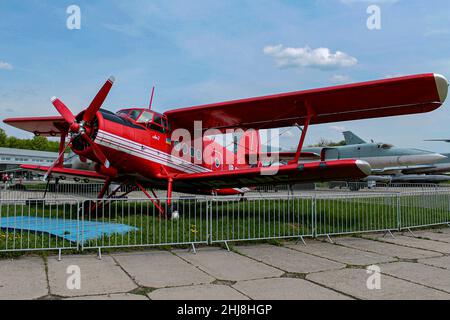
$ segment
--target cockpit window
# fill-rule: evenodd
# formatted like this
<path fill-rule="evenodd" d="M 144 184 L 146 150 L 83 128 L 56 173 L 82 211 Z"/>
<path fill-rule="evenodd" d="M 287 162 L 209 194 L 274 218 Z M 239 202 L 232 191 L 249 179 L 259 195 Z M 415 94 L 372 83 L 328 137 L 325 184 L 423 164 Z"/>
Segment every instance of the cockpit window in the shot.
<path fill-rule="evenodd" d="M 134 120 L 136 120 L 141 112 L 141 110 L 134 110 L 130 113 L 129 117 Z"/>
<path fill-rule="evenodd" d="M 155 124 L 162 125 L 161 121 L 162 119 L 160 115 L 157 114 L 156 113 L 153 121 Z"/>

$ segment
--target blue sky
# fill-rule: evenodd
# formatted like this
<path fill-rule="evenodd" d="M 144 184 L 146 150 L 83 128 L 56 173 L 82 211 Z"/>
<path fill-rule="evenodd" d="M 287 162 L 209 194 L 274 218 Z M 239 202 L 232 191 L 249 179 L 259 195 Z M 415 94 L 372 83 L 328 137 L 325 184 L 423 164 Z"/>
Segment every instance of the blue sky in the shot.
<path fill-rule="evenodd" d="M 174 0 L 152 1 L 148 0 L 44 1 L 39 0 L 15 1 L 0 0 L 0 117 L 52 115 L 56 114 L 48 98 L 55 95 L 63 99 L 75 113 L 87 105 L 108 76 L 113 75 L 118 79 L 104 106 L 114 111 L 123 107 L 147 106 L 152 85 L 156 85 L 155 107 L 160 111 L 205 103 L 354 82 L 425 72 L 435 72 L 450 77 L 450 2 L 446 0 L 283 0 L 223 0 Z M 350 129 L 363 138 L 450 153 L 450 145 L 422 142 L 427 138 L 449 138 L 449 102 L 443 108 L 430 114 L 315 126 L 310 129 L 307 144 L 323 138 L 341 140 L 340 129 Z M 381 8 L 382 30 L 371 31 L 366 27 L 367 6 L 376 4 Z M 81 8 L 81 30 L 66 29 L 67 7 L 73 3 Z M 327 48 L 331 64 L 324 66 L 315 60 L 318 48 Z M 287 145 L 295 145 L 297 131 L 293 130 L 281 140 Z M 12 134 L 23 137 L 28 136 L 1 123 L 0 127 Z M 284 64 L 280 56 L 288 57 Z"/>

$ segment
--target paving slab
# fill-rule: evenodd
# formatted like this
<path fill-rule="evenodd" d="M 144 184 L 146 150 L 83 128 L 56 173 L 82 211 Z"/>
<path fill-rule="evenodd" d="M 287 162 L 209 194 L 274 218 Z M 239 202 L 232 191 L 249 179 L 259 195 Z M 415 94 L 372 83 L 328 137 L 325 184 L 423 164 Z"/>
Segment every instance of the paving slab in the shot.
<path fill-rule="evenodd" d="M 358 299 L 367 300 L 446 300 L 450 299 L 450 295 L 441 291 L 430 288 L 386 275 L 381 275 L 381 290 L 370 290 L 367 286 L 367 281 L 370 275 L 363 269 L 342 269 L 344 270 L 329 271 L 311 274 L 306 277 L 306 279 L 343 293 L 347 294 Z"/>
<path fill-rule="evenodd" d="M 111 256 L 104 255 L 101 261 L 96 256 L 88 255 L 76 255 L 74 256 L 64 256 L 62 261 L 57 261 L 56 257 L 50 257 L 48 260 L 48 275 L 51 294 L 66 297 L 70 297 L 90 295 L 103 295 L 117 293 L 125 293 L 137 288 L 137 286 L 115 262 Z M 80 268 L 81 278 L 81 289 L 69 289 L 67 285 L 67 281 L 72 274 L 67 273 L 69 266 L 76 266 Z"/>
<path fill-rule="evenodd" d="M 292 278 L 273 278 L 271 279 L 263 279 L 237 282 L 233 287 L 255 300 L 348 300 L 352 298 L 323 287 L 302 279 Z"/>
<path fill-rule="evenodd" d="M 49 294 L 45 270 L 45 265 L 43 259 L 39 257 L 26 257 L 12 260 L 0 260 L 0 300 L 23 300 L 36 299 L 45 296 Z"/>
<path fill-rule="evenodd" d="M 314 241 L 310 242 L 306 245 L 290 243 L 289 242 L 285 243 L 286 247 L 306 253 L 329 259 L 349 265 L 364 266 L 395 261 L 397 259 L 375 253 L 358 250 L 324 242 Z"/>
<path fill-rule="evenodd" d="M 418 262 L 424 264 L 433 266 L 450 270 L 450 256 L 446 256 L 442 257 L 432 258 L 426 259 L 422 259 L 418 260 Z"/>
<path fill-rule="evenodd" d="M 290 273 L 307 273 L 340 269 L 346 266 L 343 264 L 326 259 L 314 256 L 301 252 L 287 248 L 280 247 L 269 245 L 256 245 L 254 246 L 242 246 L 236 247 L 237 251 L 251 258 L 265 263 L 283 270 Z"/>
<path fill-rule="evenodd" d="M 378 234 L 376 235 L 364 235 L 363 238 L 373 239 L 379 241 L 386 242 L 399 245 L 427 250 L 429 250 L 446 254 L 450 254 L 450 245 L 446 243 L 435 241 L 415 238 L 413 237 L 398 235 L 395 236 L 395 239 L 391 237 L 384 237 Z"/>
<path fill-rule="evenodd" d="M 435 230 L 441 233 L 450 234 L 450 226 L 449 228 L 446 228 Z"/>
<path fill-rule="evenodd" d="M 450 293 L 450 270 L 447 270 L 417 263 L 401 262 L 392 263 L 381 266 L 381 272 L 389 275 L 427 286 L 437 289 L 445 291 Z"/>
<path fill-rule="evenodd" d="M 415 236 L 422 238 L 431 239 L 429 240 L 439 241 L 443 242 L 450 243 L 450 234 L 445 233 L 441 233 L 424 231 L 413 231 Z M 415 237 L 410 233 L 405 233 L 405 235 L 411 237 Z"/>
<path fill-rule="evenodd" d="M 197 268 L 171 253 L 166 251 L 153 251 L 149 252 L 122 254 L 114 254 L 113 256 L 122 268 L 141 286 L 152 288 L 159 288 L 200 284 L 206 284 L 215 281 L 215 279 Z"/>
<path fill-rule="evenodd" d="M 374 252 L 379 254 L 402 259 L 418 259 L 443 256 L 442 254 L 436 252 L 413 248 L 382 242 L 371 240 L 359 238 L 350 237 L 348 238 L 338 238 L 335 242 L 339 244 L 344 246 L 361 250 L 366 251 Z"/>
<path fill-rule="evenodd" d="M 203 248 L 197 251 L 197 254 L 188 253 L 184 251 L 173 251 L 179 256 L 191 263 L 215 278 L 220 280 L 237 281 L 258 279 L 263 278 L 278 277 L 284 274 L 284 272 L 233 252 L 228 252 L 228 251 L 215 248 Z"/>
<path fill-rule="evenodd" d="M 147 296 L 141 295 L 132 294 L 126 293 L 122 293 L 124 294 L 115 294 L 105 295 L 87 296 L 77 297 L 65 299 L 66 300 L 118 300 L 149 300 Z"/>
<path fill-rule="evenodd" d="M 225 285 L 220 285 L 209 284 L 205 285 L 200 285 L 183 287 L 171 288 L 158 289 L 148 294 L 148 297 L 152 300 L 209 300 L 207 301 L 216 300 L 250 300 L 246 296 L 240 293 L 234 289 L 230 287 Z"/>

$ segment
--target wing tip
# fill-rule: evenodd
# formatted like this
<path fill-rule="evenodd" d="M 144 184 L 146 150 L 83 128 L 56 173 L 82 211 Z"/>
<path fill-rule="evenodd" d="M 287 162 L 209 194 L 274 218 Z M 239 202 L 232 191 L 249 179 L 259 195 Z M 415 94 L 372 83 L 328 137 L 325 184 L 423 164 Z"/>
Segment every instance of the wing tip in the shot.
<path fill-rule="evenodd" d="M 449 83 L 445 76 L 438 74 L 435 73 L 434 76 L 439 97 L 441 103 L 444 103 L 448 95 Z"/>
<path fill-rule="evenodd" d="M 356 164 L 359 169 L 367 176 L 369 176 L 372 172 L 372 170 L 370 164 L 368 162 L 361 160 L 356 160 Z"/>

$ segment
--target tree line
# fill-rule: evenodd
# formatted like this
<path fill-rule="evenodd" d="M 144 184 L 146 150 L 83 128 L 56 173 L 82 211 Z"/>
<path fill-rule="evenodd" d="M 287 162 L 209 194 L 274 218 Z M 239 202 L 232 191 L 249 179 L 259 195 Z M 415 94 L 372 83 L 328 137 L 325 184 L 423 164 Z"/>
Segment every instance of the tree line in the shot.
<path fill-rule="evenodd" d="M 50 141 L 45 137 L 39 136 L 35 136 L 31 139 L 23 139 L 17 138 L 13 136 L 8 136 L 3 129 L 0 128 L 0 147 L 22 149 L 43 151 L 58 152 L 59 148 L 59 142 L 55 141 Z"/>

